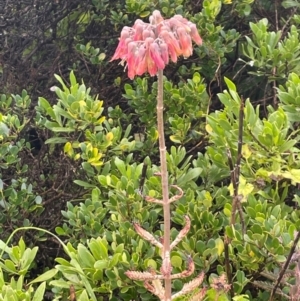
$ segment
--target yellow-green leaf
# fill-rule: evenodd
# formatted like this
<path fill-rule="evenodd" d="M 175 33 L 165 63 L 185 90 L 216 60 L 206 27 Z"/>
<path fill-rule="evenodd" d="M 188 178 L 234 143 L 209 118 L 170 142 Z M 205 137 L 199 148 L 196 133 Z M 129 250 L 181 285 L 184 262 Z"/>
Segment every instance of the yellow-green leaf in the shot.
<path fill-rule="evenodd" d="M 246 159 L 248 159 L 251 155 L 252 154 L 251 150 L 250 150 L 248 145 L 246 144 L 245 143 L 242 147 L 242 156 Z"/>
<path fill-rule="evenodd" d="M 114 136 L 112 132 L 110 132 L 106 134 L 106 140 L 108 141 L 112 141 L 112 140 Z"/>
<path fill-rule="evenodd" d="M 172 255 L 171 262 L 171 263 L 173 267 L 178 267 L 179 269 L 182 265 L 182 258 L 180 256 L 174 255 L 173 257 Z"/>
<path fill-rule="evenodd" d="M 218 238 L 215 240 L 215 244 L 218 251 L 218 254 L 219 256 L 223 253 L 224 249 L 224 243 L 222 239 Z"/>

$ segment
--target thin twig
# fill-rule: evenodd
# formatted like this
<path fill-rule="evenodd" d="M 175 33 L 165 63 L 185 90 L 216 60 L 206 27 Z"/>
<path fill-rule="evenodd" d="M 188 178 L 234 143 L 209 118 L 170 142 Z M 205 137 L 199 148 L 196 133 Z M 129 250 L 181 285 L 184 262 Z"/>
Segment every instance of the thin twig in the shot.
<path fill-rule="evenodd" d="M 291 261 L 292 257 L 294 253 L 300 238 L 300 232 L 299 230 L 295 238 L 289 254 L 285 263 L 280 272 L 273 288 L 270 296 L 269 301 L 272 301 L 279 285 Z"/>
<path fill-rule="evenodd" d="M 148 166 L 146 162 L 145 161 L 144 159 L 143 166 L 140 179 L 139 186 L 139 191 L 142 196 L 143 193 L 144 185 L 146 177 L 147 172 L 147 168 Z"/>
<path fill-rule="evenodd" d="M 239 186 L 240 168 L 242 155 L 243 133 L 244 108 L 244 102 L 242 99 L 241 101 L 239 113 L 239 123 L 238 142 L 237 157 L 236 162 L 237 163 L 233 164 L 233 160 L 231 152 L 229 148 L 227 148 L 227 152 L 228 162 L 230 170 L 231 176 L 231 181 L 233 188 L 233 200 L 232 205 L 230 225 L 235 225 L 235 219 L 236 211 L 238 211 L 240 218 L 241 225 L 243 235 L 245 232 L 245 224 L 243 216 L 243 213 L 241 205 L 241 197 L 239 194 Z"/>
<path fill-rule="evenodd" d="M 277 101 L 277 95 L 276 90 L 277 86 L 276 79 L 277 68 L 275 65 L 272 70 L 272 76 L 274 77 L 273 84 L 273 107 L 276 108 L 278 104 Z M 279 29 L 279 24 L 278 7 L 278 0 L 275 0 L 274 4 L 275 6 L 275 24 L 276 30 L 278 33 Z"/>
<path fill-rule="evenodd" d="M 226 233 L 225 235 L 224 242 L 225 267 L 225 270 L 228 282 L 231 286 L 230 291 L 231 298 L 235 297 L 234 296 L 234 288 L 232 284 L 233 284 L 232 279 L 232 273 L 230 264 L 229 253 L 229 248 L 230 240 Z"/>
<path fill-rule="evenodd" d="M 251 135 L 251 136 L 260 147 L 268 153 L 270 153 L 270 151 L 258 140 L 252 132 L 250 128 L 248 127 L 249 134 Z"/>

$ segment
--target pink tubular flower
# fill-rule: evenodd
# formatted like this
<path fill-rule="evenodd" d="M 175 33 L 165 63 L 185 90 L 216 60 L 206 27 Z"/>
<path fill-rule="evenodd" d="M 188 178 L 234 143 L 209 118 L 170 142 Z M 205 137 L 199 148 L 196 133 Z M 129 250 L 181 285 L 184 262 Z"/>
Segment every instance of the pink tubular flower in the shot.
<path fill-rule="evenodd" d="M 179 42 L 176 38 L 173 32 L 165 30 L 162 30 L 160 33 L 160 38 L 167 44 L 168 50 L 170 56 L 172 61 L 175 63 L 177 62 L 177 58 L 180 54 L 181 56 L 181 49 L 179 43 Z"/>
<path fill-rule="evenodd" d="M 136 64 L 135 65 L 137 66 L 134 72 L 136 75 L 140 75 L 144 74 L 147 70 L 147 48 L 145 44 L 145 43 L 139 47 L 139 52 L 136 60 Z M 128 76 L 131 78 L 133 77 Z M 133 76 L 134 78 L 134 73 Z"/>
<path fill-rule="evenodd" d="M 181 47 L 182 55 L 186 58 L 192 55 L 193 50 L 192 49 L 192 44 L 190 35 L 187 32 L 183 27 L 179 27 L 177 30 L 177 34 L 179 39 L 180 47 Z"/>
<path fill-rule="evenodd" d="M 169 62 L 169 58 L 168 47 L 166 43 L 165 42 L 161 42 L 160 46 L 161 56 L 161 57 L 165 64 L 166 66 Z"/>
<path fill-rule="evenodd" d="M 163 70 L 165 67 L 165 63 L 162 57 L 160 46 L 159 47 L 158 43 L 151 43 L 149 47 L 150 56 L 154 62 L 155 62 L 158 69 Z"/>
<path fill-rule="evenodd" d="M 191 22 L 188 22 L 188 25 L 191 31 L 191 36 L 193 40 L 197 45 L 201 45 L 202 43 L 202 39 L 199 34 L 195 24 Z"/>
<path fill-rule="evenodd" d="M 122 60 L 126 60 L 127 50 L 127 46 L 128 44 L 131 40 L 130 36 L 131 36 L 132 29 L 129 27 L 125 26 L 122 30 L 121 32 L 121 36 L 119 40 L 120 40 L 116 50 L 113 57 L 112 57 L 111 61 L 114 60 L 121 58 Z"/>
<path fill-rule="evenodd" d="M 182 56 L 186 58 L 192 55 L 193 51 L 192 44 L 192 40 L 198 45 L 202 45 L 202 41 L 195 24 L 182 17 L 181 15 L 176 15 L 170 19 L 164 20 L 159 11 L 155 10 L 149 18 L 150 23 L 145 23 L 141 20 L 136 20 L 132 28 L 125 26 L 122 30 L 117 48 L 111 60 L 110 61 L 120 59 L 127 64 L 129 78 L 133 79 L 137 75 L 141 75 L 147 72 L 152 76 L 156 75 L 158 70 L 163 70 L 168 63 L 170 58 L 172 62 L 177 62 L 177 57 Z"/>

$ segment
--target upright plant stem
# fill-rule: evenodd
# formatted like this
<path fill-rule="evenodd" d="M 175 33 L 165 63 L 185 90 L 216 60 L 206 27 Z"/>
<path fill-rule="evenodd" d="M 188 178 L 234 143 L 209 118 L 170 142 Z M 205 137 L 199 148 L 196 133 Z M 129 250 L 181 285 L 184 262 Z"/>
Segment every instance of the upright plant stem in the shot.
<path fill-rule="evenodd" d="M 163 71 L 159 69 L 158 74 L 158 83 L 157 106 L 157 122 L 159 138 L 160 159 L 161 167 L 162 192 L 163 196 L 163 203 L 164 225 L 164 241 L 163 259 L 170 256 L 170 211 L 169 196 L 168 179 L 168 175 L 166 157 L 166 151 L 164 131 L 163 109 Z M 165 278 L 165 301 L 171 300 L 171 283 L 170 272 Z"/>

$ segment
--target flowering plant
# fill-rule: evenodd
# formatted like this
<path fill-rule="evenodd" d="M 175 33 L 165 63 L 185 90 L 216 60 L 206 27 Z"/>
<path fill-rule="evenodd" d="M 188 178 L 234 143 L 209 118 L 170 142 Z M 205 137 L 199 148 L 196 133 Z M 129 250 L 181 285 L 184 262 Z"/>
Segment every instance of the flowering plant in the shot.
<path fill-rule="evenodd" d="M 157 123 L 159 139 L 160 159 L 161 170 L 160 174 L 162 182 L 162 193 L 163 199 L 159 200 L 148 196 L 144 196 L 146 201 L 162 205 L 164 216 L 164 236 L 161 241 L 157 239 L 150 233 L 141 227 L 138 223 L 134 223 L 134 228 L 139 235 L 153 245 L 159 248 L 161 252 L 162 262 L 160 270 L 160 274 L 153 270 L 145 272 L 131 271 L 127 271 L 125 275 L 134 280 L 143 281 L 145 288 L 156 296 L 162 301 L 170 301 L 187 294 L 191 294 L 191 300 L 202 300 L 206 293 L 206 288 L 199 288 L 204 278 L 204 272 L 200 273 L 196 278 L 185 284 L 179 292 L 172 294 L 171 280 L 191 276 L 194 272 L 195 266 L 192 258 L 188 256 L 187 269 L 180 273 L 172 274 L 171 255 L 171 251 L 187 234 L 190 228 L 191 222 L 188 216 L 185 216 L 185 225 L 172 242 L 170 240 L 170 204 L 182 197 L 183 193 L 182 189 L 175 185 L 171 185 L 178 193 L 172 197 L 169 197 L 169 190 L 168 175 L 166 159 L 166 150 L 164 134 L 163 109 L 163 70 L 169 62 L 169 58 L 174 64 L 179 56 L 188 57 L 192 55 L 192 41 L 199 45 L 202 45 L 202 40 L 197 30 L 196 25 L 179 15 L 176 15 L 170 19 L 164 20 L 159 11 L 155 10 L 150 17 L 150 23 L 145 23 L 141 20 L 136 20 L 134 27 L 124 27 L 122 31 L 118 46 L 111 60 L 121 59 L 122 63 L 127 62 L 128 76 L 132 79 L 137 75 L 141 75 L 147 72 L 152 76 L 157 75 L 158 79 L 157 112 Z"/>

